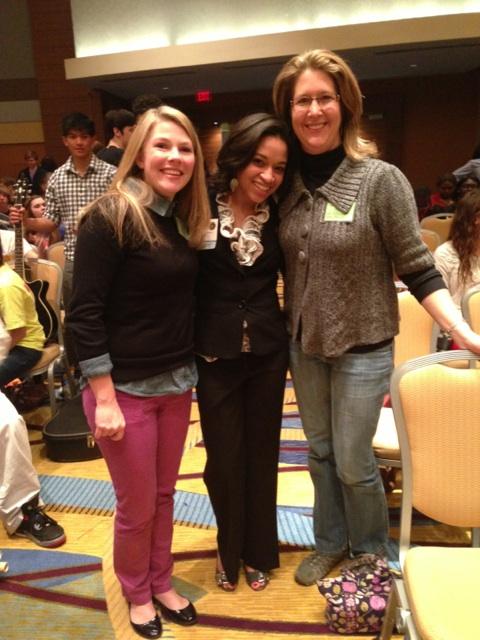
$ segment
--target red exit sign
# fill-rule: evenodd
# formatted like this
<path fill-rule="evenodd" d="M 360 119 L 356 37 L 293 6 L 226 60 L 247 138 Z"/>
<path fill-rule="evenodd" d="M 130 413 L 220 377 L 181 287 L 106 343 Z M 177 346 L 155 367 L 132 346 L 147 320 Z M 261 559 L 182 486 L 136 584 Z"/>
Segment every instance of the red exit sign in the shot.
<path fill-rule="evenodd" d="M 202 103 L 211 102 L 212 100 L 212 92 L 209 90 L 204 90 L 200 91 L 197 91 L 195 97 L 196 102 L 198 103 Z"/>

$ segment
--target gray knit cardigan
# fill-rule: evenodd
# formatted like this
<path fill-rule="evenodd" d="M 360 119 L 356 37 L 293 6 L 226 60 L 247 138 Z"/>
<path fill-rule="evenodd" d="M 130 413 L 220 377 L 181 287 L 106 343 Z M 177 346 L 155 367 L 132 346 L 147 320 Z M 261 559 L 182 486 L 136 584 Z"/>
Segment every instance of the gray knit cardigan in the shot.
<path fill-rule="evenodd" d="M 285 300 L 289 332 L 295 340 L 301 335 L 301 344 L 303 352 L 329 358 L 338 357 L 354 346 L 374 344 L 393 337 L 398 331 L 398 306 L 393 277 L 393 266 L 398 274 L 409 274 L 433 266 L 433 258 L 421 240 L 415 203 L 411 187 L 405 176 L 394 166 L 382 161 L 368 158 L 360 161 L 345 158 L 329 180 L 312 195 L 305 187 L 299 174 L 294 175 L 292 189 L 280 207 L 280 242 L 286 259 Z M 328 202 L 348 220 L 351 207 L 355 204 L 353 221 L 326 221 L 325 214 Z"/>

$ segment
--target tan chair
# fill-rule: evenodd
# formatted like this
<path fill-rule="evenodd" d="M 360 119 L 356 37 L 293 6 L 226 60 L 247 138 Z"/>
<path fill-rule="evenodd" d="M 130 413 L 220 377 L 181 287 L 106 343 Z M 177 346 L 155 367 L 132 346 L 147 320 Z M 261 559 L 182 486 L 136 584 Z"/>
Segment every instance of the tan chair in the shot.
<path fill-rule="evenodd" d="M 479 637 L 478 624 L 480 557 L 478 530 L 480 526 L 480 370 L 474 367 L 479 356 L 465 350 L 436 353 L 407 362 L 394 370 L 391 382 L 391 395 L 402 455 L 403 490 L 400 529 L 400 563 L 403 579 L 395 579 L 380 639 L 385 640 L 391 637 L 395 620 L 399 632 L 411 639 L 438 640 L 475 640 Z M 413 508 L 436 521 L 452 526 L 476 528 L 471 540 L 478 546 L 463 548 L 422 546 L 410 549 L 410 542 Z M 471 366 L 467 369 L 458 369 L 442 365 L 456 359 L 468 360 Z"/>
<path fill-rule="evenodd" d="M 59 265 L 63 271 L 65 263 L 64 242 L 60 241 L 50 245 L 47 249 L 47 259 L 54 262 Z"/>
<path fill-rule="evenodd" d="M 448 238 L 453 218 L 453 213 L 441 213 L 437 214 L 434 214 L 427 216 L 421 220 L 420 225 L 421 228 L 433 231 L 437 233 L 440 239 L 440 243 L 445 242 Z"/>
<path fill-rule="evenodd" d="M 60 304 L 62 292 L 63 270 L 54 262 L 42 259 L 31 261 L 31 274 L 33 279 L 46 281 L 49 285 L 46 297 L 57 319 L 58 329 L 56 340 L 52 341 L 45 346 L 40 360 L 28 373 L 28 377 L 47 374 L 49 401 L 52 417 L 56 412 L 56 406 L 54 376 L 54 367 L 56 363 L 63 365 L 71 398 L 75 392 L 75 387 L 64 347 L 63 330 L 60 315 Z"/>
<path fill-rule="evenodd" d="M 429 250 L 433 253 L 437 247 L 441 244 L 441 240 L 439 234 L 435 231 L 428 229 L 420 228 L 421 235 L 422 241 L 426 244 Z"/>
<path fill-rule="evenodd" d="M 434 328 L 434 322 L 432 318 L 410 292 L 405 291 L 398 294 L 400 321 L 399 334 L 395 337 L 394 346 L 394 365 L 397 366 L 410 359 L 429 354 L 436 350 L 436 342 Z M 393 413 L 391 408 L 383 408 L 381 413 L 373 443 L 374 453 L 378 466 L 401 467 L 400 451 Z"/>
<path fill-rule="evenodd" d="M 466 292 L 462 298 L 461 305 L 463 315 L 468 322 L 470 326 L 476 333 L 480 333 L 480 287 L 472 287 Z"/>

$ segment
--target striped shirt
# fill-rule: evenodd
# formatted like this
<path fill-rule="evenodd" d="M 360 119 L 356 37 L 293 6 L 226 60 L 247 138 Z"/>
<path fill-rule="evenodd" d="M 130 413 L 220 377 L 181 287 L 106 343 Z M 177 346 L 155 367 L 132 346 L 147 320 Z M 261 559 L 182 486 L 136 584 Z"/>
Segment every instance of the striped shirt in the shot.
<path fill-rule="evenodd" d="M 57 226 L 63 223 L 65 230 L 65 256 L 67 260 L 73 260 L 75 248 L 78 216 L 81 209 L 107 190 L 115 173 L 117 168 L 99 159 L 93 153 L 88 168 L 84 175 L 80 175 L 75 168 L 71 157 L 53 173 L 48 182 L 46 193 L 46 208 L 44 216 L 54 222 Z"/>

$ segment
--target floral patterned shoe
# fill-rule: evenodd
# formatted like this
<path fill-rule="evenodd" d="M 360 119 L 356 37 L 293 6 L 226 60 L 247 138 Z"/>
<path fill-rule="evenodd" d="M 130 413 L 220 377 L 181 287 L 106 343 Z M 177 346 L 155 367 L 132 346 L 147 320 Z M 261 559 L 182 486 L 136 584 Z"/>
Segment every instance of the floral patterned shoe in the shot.
<path fill-rule="evenodd" d="M 267 586 L 269 581 L 269 577 L 267 573 L 259 570 L 249 570 L 245 567 L 245 575 L 247 583 L 250 588 L 255 591 L 260 591 L 264 590 Z"/>
<path fill-rule="evenodd" d="M 234 591 L 238 584 L 233 584 L 229 581 L 225 571 L 217 568 L 215 574 L 215 580 L 218 587 L 225 591 L 230 592 Z"/>

